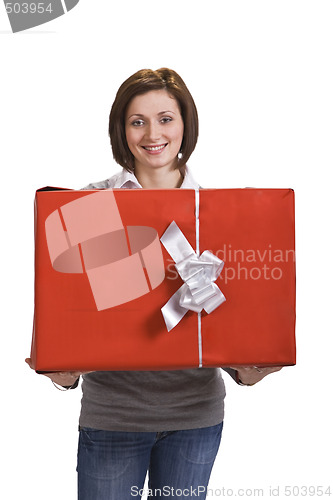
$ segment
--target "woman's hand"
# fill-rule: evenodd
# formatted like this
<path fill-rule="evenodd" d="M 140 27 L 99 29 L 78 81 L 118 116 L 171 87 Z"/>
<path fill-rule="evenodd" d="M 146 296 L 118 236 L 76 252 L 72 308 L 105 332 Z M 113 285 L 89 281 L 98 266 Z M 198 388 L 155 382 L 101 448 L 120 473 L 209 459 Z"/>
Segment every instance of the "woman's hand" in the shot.
<path fill-rule="evenodd" d="M 255 384 L 271 373 L 281 370 L 282 366 L 268 367 L 245 366 L 243 367 L 229 367 L 235 370 L 238 374 L 238 381 L 245 385 L 253 385 Z"/>
<path fill-rule="evenodd" d="M 90 372 L 84 372 L 74 371 L 72 372 L 53 372 L 43 373 L 43 375 L 51 379 L 54 383 L 65 387 L 69 387 L 73 385 L 79 377 L 81 375 L 85 373 L 92 373 Z M 33 368 L 31 358 L 26 358 L 25 361 L 30 367 L 32 370 Z"/>

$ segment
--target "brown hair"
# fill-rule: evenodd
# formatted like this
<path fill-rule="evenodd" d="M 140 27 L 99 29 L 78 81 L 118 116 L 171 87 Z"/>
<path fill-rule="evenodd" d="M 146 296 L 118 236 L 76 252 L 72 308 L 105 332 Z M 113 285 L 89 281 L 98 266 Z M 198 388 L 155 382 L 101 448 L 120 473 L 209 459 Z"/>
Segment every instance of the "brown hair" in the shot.
<path fill-rule="evenodd" d="M 196 107 L 193 99 L 189 91 L 181 77 L 173 70 L 166 68 L 162 68 L 155 71 L 148 69 L 144 69 L 137 72 L 130 77 L 120 86 L 110 112 L 109 123 L 109 134 L 114 158 L 116 162 L 129 171 L 134 171 L 134 158 L 128 147 L 125 132 L 125 117 L 128 106 L 132 99 L 138 95 L 146 93 L 153 90 L 165 90 L 178 101 L 184 125 L 184 130 L 183 139 L 180 151 L 182 156 L 178 159 L 178 168 L 182 167 L 187 162 L 195 147 L 198 136 L 198 116 Z"/>

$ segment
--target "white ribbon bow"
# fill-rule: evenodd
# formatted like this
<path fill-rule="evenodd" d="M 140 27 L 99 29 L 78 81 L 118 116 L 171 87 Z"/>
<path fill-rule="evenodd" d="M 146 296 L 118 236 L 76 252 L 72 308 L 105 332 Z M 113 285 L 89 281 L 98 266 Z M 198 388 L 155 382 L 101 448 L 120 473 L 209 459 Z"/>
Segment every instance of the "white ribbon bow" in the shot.
<path fill-rule="evenodd" d="M 175 266 L 184 283 L 161 309 L 168 331 L 175 327 L 189 310 L 199 313 L 204 309 L 209 314 L 226 300 L 225 296 L 214 282 L 222 271 L 224 265 L 223 261 L 214 255 L 208 250 L 204 251 L 200 256 L 197 255 L 176 223 L 173 221 L 162 236 L 160 240 L 175 262 Z"/>

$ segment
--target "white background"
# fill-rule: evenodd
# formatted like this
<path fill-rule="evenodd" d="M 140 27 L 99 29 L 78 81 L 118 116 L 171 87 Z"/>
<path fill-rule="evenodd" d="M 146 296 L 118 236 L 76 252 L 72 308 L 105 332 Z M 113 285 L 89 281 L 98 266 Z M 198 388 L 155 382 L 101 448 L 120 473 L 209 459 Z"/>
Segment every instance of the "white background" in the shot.
<path fill-rule="evenodd" d="M 2 476 L 0 494 L 4 499 L 67 500 L 76 499 L 76 453 L 80 390 L 63 393 L 56 390 L 48 379 L 36 375 L 23 361 L 30 351 L 33 308 L 33 202 L 35 189 L 46 185 L 79 188 L 90 182 L 105 179 L 120 169 L 113 162 L 107 132 L 109 110 L 117 89 L 124 79 L 141 68 L 171 67 L 182 75 L 196 101 L 200 119 L 199 143 L 189 162 L 195 176 L 204 187 L 293 187 L 296 193 L 297 239 L 297 364 L 269 377 L 253 388 L 239 387 L 226 375 L 227 393 L 225 426 L 221 447 L 211 479 L 209 498 L 235 497 L 239 488 L 250 489 L 243 496 L 256 496 L 254 489 L 264 489 L 266 499 L 271 487 L 280 487 L 280 498 L 286 485 L 330 487 L 333 494 L 332 467 L 332 219 L 330 174 L 333 157 L 333 78 L 332 61 L 333 39 L 333 5 L 331 1 L 315 0 L 151 1 L 82 0 L 72 11 L 58 19 L 27 32 L 11 34 L 4 6 L 0 5 L 1 76 L 0 84 L 1 192 L 1 279 L 2 297 L 1 436 Z"/>

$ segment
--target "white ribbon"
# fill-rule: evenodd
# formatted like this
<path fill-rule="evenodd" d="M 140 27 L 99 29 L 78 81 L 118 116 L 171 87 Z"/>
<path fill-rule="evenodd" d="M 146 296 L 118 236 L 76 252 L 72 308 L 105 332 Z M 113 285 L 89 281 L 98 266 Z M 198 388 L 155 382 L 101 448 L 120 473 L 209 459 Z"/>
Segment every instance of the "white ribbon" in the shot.
<path fill-rule="evenodd" d="M 175 266 L 184 283 L 161 309 L 168 331 L 175 327 L 189 310 L 199 313 L 204 309 L 208 314 L 213 311 L 226 300 L 225 296 L 214 282 L 222 271 L 224 262 L 207 250 L 203 252 L 200 256 L 197 255 L 176 223 L 173 221 L 162 236 L 160 240 L 175 262 Z"/>

